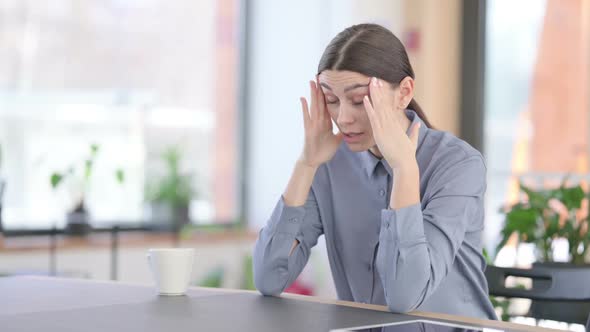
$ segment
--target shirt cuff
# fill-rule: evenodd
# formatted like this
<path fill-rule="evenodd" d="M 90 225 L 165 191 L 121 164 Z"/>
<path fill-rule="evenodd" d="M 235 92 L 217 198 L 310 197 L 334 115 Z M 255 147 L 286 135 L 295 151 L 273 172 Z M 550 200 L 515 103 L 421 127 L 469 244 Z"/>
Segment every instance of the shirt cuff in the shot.
<path fill-rule="evenodd" d="M 413 205 L 399 209 L 392 210 L 390 209 L 383 209 L 381 215 L 380 241 L 384 240 L 397 242 L 401 245 L 414 243 L 424 238 L 424 230 L 422 209 L 420 202 Z"/>
<path fill-rule="evenodd" d="M 305 215 L 305 210 L 304 206 L 296 207 L 291 207 L 286 205 L 284 201 L 282 195 L 274 210 L 271 219 L 270 224 L 272 229 L 276 232 L 291 234 L 295 236 L 299 231 Z"/>

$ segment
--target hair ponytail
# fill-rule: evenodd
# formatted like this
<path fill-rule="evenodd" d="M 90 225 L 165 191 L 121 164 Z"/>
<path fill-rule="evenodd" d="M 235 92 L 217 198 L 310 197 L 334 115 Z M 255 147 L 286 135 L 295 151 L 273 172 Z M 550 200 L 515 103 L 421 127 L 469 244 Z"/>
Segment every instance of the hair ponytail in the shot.
<path fill-rule="evenodd" d="M 430 123 L 422 109 L 416 101 L 415 99 L 412 99 L 407 108 L 412 110 L 415 111 L 417 115 L 421 118 L 425 125 L 429 128 L 433 128 L 432 124 Z"/>

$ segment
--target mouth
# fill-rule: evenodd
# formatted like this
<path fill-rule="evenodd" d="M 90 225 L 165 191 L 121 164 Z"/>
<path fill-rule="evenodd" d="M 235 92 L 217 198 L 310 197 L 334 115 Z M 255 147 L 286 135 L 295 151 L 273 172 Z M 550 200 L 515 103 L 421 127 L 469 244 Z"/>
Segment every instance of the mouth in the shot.
<path fill-rule="evenodd" d="M 348 143 L 353 143 L 357 142 L 361 140 L 364 133 L 362 132 L 343 132 L 343 139 Z"/>

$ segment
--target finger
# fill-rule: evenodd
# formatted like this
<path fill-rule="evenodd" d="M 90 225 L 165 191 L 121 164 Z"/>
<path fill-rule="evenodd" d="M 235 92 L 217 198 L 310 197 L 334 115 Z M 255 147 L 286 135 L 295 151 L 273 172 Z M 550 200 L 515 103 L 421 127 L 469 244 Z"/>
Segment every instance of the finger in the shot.
<path fill-rule="evenodd" d="M 372 77 L 370 82 L 369 91 L 373 108 L 378 112 L 381 108 L 381 103 L 382 97 L 378 79 L 376 77 Z"/>
<path fill-rule="evenodd" d="M 311 103 L 310 107 L 311 107 L 310 117 L 313 122 L 318 119 L 317 97 L 317 87 L 315 81 L 310 81 L 310 89 Z"/>
<path fill-rule="evenodd" d="M 421 126 L 421 123 L 416 123 L 418 124 L 414 125 L 409 136 L 411 141 L 413 142 L 414 146 L 416 146 L 418 142 L 419 134 L 419 130 Z"/>
<path fill-rule="evenodd" d="M 322 121 L 328 118 L 327 109 L 325 101 L 325 96 L 319 82 L 319 76 L 316 76 L 317 97 L 319 119 Z"/>
<path fill-rule="evenodd" d="M 306 99 L 303 97 L 301 97 L 300 100 L 302 106 L 302 110 L 304 123 L 304 128 L 306 131 L 308 130 L 310 121 L 310 117 L 308 105 Z"/>
<path fill-rule="evenodd" d="M 333 132 L 333 121 L 332 119 L 329 115 L 327 116 L 322 120 L 325 121 L 328 127 L 329 131 Z"/>
<path fill-rule="evenodd" d="M 400 105 L 401 100 L 401 96 L 400 89 L 388 89 L 387 82 L 381 79 L 378 79 L 378 85 L 380 89 L 378 89 L 381 98 L 381 102 L 385 105 L 394 106 L 393 108 L 396 109 L 398 105 Z M 386 109 L 392 109 L 390 107 Z"/>
<path fill-rule="evenodd" d="M 363 99 L 363 103 L 366 111 L 368 115 L 369 120 L 372 128 L 375 128 L 376 122 L 375 115 L 375 111 L 371 102 L 368 96 L 365 96 Z"/>

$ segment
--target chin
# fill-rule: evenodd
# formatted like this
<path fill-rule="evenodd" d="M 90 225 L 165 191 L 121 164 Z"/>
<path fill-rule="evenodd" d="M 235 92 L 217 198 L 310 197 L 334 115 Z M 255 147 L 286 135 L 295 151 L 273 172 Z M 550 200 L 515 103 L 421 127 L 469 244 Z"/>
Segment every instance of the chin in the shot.
<path fill-rule="evenodd" d="M 355 152 L 362 152 L 368 150 L 370 147 L 370 145 L 362 142 L 357 142 L 359 143 L 346 143 L 346 144 L 350 151 Z"/>

